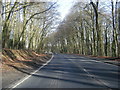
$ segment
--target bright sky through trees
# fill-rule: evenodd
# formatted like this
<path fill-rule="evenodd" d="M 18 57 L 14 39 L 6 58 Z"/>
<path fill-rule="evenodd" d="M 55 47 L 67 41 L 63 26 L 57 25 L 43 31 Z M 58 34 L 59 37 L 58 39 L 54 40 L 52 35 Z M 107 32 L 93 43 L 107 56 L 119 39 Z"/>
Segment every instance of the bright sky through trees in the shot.
<path fill-rule="evenodd" d="M 61 19 L 63 19 L 68 13 L 71 7 L 74 5 L 75 1 L 76 0 L 58 0 L 59 7 L 58 10 L 59 11 L 61 15 Z"/>
<path fill-rule="evenodd" d="M 91 0 L 58 0 L 59 7 L 58 10 L 59 11 L 61 15 L 61 19 L 63 20 L 65 16 L 69 13 L 70 9 L 75 3 L 76 2 L 87 2 L 87 3 Z M 101 2 L 112 1 L 110 0 L 98 0 Z M 97 0 L 93 0 L 91 1 L 95 1 Z M 116 0 L 112 0 L 115 1 L 117 1 Z M 118 1 L 120 1 L 120 0 L 117 0 Z"/>
<path fill-rule="evenodd" d="M 10 2 L 6 2 L 7 0 L 2 0 L 4 1 L 1 6 L 2 6 L 2 14 L 1 14 L 3 18 L 2 21 L 2 48 L 17 49 L 26 49 L 35 50 L 38 52 L 44 53 L 46 51 L 65 53 L 72 53 L 88 55 L 109 56 L 115 57 L 119 55 L 118 46 L 120 46 L 118 41 L 118 30 L 120 30 L 119 13 L 119 2 L 114 1 L 114 4 L 112 1 L 114 0 L 106 0 L 108 1 L 103 0 L 99 0 L 97 4 L 95 1 L 97 0 L 54 0 L 44 1 L 46 0 L 41 0 L 38 2 L 35 0 L 29 0 L 29 2 L 27 2 L 28 0 L 22 2 L 18 2 L 18 0 L 9 0 Z"/>

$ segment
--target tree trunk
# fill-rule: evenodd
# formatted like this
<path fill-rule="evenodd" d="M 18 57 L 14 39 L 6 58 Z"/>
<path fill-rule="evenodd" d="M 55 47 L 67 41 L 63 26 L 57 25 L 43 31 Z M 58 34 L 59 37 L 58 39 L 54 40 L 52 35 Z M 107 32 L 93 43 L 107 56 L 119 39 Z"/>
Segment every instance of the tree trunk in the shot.
<path fill-rule="evenodd" d="M 112 48 L 112 56 L 115 57 L 116 55 L 116 48 L 115 35 L 115 28 L 116 30 L 115 26 L 115 22 L 114 11 L 114 7 L 113 0 L 111 0 L 112 10 L 112 23 L 113 31 L 113 35 Z"/>
<path fill-rule="evenodd" d="M 118 7 L 119 5 L 118 10 L 118 24 L 119 22 L 118 26 L 119 30 L 118 28 L 118 40 L 119 44 L 118 49 L 118 55 L 120 58 L 120 2 L 118 2 Z"/>
<path fill-rule="evenodd" d="M 103 55 L 102 44 L 101 35 L 101 31 L 99 27 L 98 18 L 98 8 L 99 0 L 97 0 L 96 5 L 92 2 L 92 0 L 91 1 L 90 3 L 92 4 L 95 14 L 96 18 L 96 24 L 97 38 L 97 50 L 98 56 L 102 56 Z"/>

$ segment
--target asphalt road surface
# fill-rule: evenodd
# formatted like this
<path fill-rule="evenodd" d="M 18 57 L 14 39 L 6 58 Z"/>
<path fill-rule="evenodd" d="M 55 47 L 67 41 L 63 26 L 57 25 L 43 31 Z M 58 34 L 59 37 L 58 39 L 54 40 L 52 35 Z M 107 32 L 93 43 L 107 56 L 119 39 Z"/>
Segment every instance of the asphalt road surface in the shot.
<path fill-rule="evenodd" d="M 17 84 L 15 88 L 119 88 L 118 86 L 120 82 L 119 78 L 118 77 L 119 75 L 118 70 L 118 66 L 113 65 L 109 64 L 94 60 L 95 59 L 88 59 L 90 58 L 75 55 L 61 54 L 55 54 L 53 58 L 50 63 L 47 64 L 49 65 L 46 65 L 41 69 L 32 75 L 27 79 L 21 83 Z"/>

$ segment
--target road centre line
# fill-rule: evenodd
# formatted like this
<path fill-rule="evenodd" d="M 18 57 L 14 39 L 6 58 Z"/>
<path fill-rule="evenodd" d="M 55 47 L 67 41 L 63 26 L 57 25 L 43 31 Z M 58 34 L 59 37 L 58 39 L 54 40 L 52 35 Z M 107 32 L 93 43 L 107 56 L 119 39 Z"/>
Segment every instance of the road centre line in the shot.
<path fill-rule="evenodd" d="M 102 84 L 108 88 L 111 89 L 108 85 L 107 83 L 102 80 L 99 79 L 95 77 L 96 76 L 90 73 L 84 68 L 76 63 L 70 59 L 67 59 L 74 63 L 77 67 L 81 68 L 84 72 L 86 72 L 88 75 L 89 76 L 93 79 L 97 81 L 99 81 L 99 84 L 101 81 L 101 85 Z"/>

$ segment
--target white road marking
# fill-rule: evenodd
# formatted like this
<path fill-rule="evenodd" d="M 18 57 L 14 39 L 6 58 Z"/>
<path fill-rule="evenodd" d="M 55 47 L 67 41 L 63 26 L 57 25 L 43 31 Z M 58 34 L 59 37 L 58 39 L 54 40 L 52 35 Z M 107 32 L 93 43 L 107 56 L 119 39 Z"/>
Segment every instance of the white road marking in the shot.
<path fill-rule="evenodd" d="M 75 62 L 70 59 L 67 60 L 69 60 L 75 64 L 77 65 L 77 67 L 81 68 L 81 70 L 82 68 L 84 72 L 85 71 L 89 76 L 95 80 L 99 81 L 100 82 L 107 87 L 110 88 L 108 85 L 108 83 L 100 79 L 96 78 L 96 76 L 90 73 L 84 68 L 83 67 L 76 64 Z"/>
<path fill-rule="evenodd" d="M 15 88 L 22 83 L 29 78 L 34 74 L 44 67 L 46 65 L 53 59 L 54 55 L 52 53 L 52 56 L 50 60 L 48 61 L 35 71 L 33 72 L 29 75 L 28 75 L 22 79 L 20 80 L 15 84 L 10 86 L 9 88 L 11 88 L 11 90 L 14 88 Z"/>

